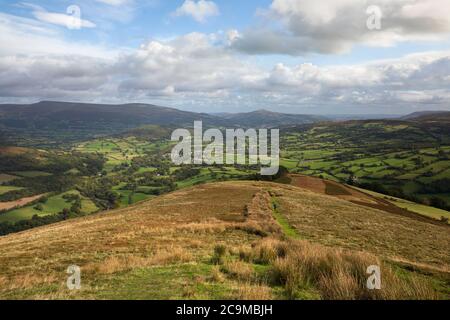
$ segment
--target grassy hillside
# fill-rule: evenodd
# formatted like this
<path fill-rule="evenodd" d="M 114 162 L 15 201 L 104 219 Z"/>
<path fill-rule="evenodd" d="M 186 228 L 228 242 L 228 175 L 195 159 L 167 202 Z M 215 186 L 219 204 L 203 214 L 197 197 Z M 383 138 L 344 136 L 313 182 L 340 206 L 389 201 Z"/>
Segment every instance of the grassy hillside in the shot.
<path fill-rule="evenodd" d="M 414 219 L 436 224 L 449 224 L 450 212 L 398 198 L 393 197 L 353 186 L 343 184 L 330 180 L 314 177 L 295 174 L 289 174 L 280 181 L 289 184 L 306 189 L 319 194 L 332 196 L 343 200 L 369 208 L 373 208 L 390 213 L 405 216 Z"/>
<path fill-rule="evenodd" d="M 0 297 L 9 299 L 28 298 L 76 298 L 149 299 L 176 298 L 199 299 L 237 298 L 248 299 L 354 299 L 449 298 L 450 233 L 448 227 L 424 222 L 366 207 L 292 186 L 258 182 L 227 182 L 197 186 L 169 194 L 126 208 L 59 223 L 0 238 L 0 262 L 2 266 Z M 372 291 L 365 289 L 367 266 L 376 264 L 381 267 L 383 278 L 382 291 Z M 82 287 L 80 291 L 70 291 L 65 287 L 67 266 L 75 264 L 81 267 Z"/>
<path fill-rule="evenodd" d="M 155 125 L 176 126 L 193 125 L 194 120 L 202 120 L 206 123 L 220 125 L 224 122 L 219 118 L 204 114 L 182 111 L 175 109 L 146 104 L 130 104 L 116 105 L 94 104 L 48 101 L 43 101 L 35 104 L 23 105 L 10 105 L 6 104 L 0 105 L 0 129 L 10 144 L 15 145 L 52 148 L 57 147 L 65 147 L 69 144 L 86 140 L 101 135 L 110 135 L 129 130 L 144 125 Z"/>
<path fill-rule="evenodd" d="M 271 127 L 279 127 L 285 125 L 295 125 L 320 121 L 325 118 L 319 116 L 286 114 L 264 111 L 265 110 L 242 114 L 211 115 L 202 113 L 188 112 L 170 108 L 138 103 L 117 105 L 95 104 L 49 101 L 43 101 L 35 104 L 20 105 L 0 104 L 0 143 L 5 144 L 45 148 L 66 148 L 71 144 L 95 138 L 99 136 L 108 136 L 126 132 L 145 125 L 161 126 L 173 128 L 192 127 L 195 121 L 202 121 L 205 126 L 224 127 L 244 127 L 248 128 Z"/>

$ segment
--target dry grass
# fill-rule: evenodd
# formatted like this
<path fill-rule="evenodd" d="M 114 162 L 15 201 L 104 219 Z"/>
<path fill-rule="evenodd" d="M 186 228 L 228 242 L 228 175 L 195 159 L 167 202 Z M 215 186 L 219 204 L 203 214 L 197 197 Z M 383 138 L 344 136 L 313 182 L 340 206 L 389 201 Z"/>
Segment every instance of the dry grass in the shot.
<path fill-rule="evenodd" d="M 225 281 L 225 278 L 223 274 L 220 270 L 220 266 L 217 265 L 213 267 L 211 273 L 211 281 L 219 283 L 221 283 Z"/>
<path fill-rule="evenodd" d="M 67 277 L 66 270 L 69 265 L 75 264 L 81 267 L 85 286 L 102 276 L 144 267 L 173 264 L 200 259 L 208 255 L 216 243 L 223 242 L 233 246 L 255 240 L 256 236 L 245 233 L 237 229 L 236 225 L 242 222 L 244 207 L 261 188 L 255 187 L 248 187 L 244 190 L 228 184 L 216 185 L 200 186 L 170 194 L 127 208 L 67 221 L 6 236 L 0 238 L 0 280 L 2 284 L 0 291 L 0 297 L 10 294 L 10 289 L 17 288 L 29 289 L 52 281 L 56 284 L 63 283 Z"/>
<path fill-rule="evenodd" d="M 381 257 L 406 261 L 410 263 L 440 270 L 448 269 L 450 265 L 450 256 L 448 248 L 450 247 L 450 227 L 443 225 L 437 225 L 382 211 L 353 204 L 341 199 L 312 193 L 308 191 L 296 188 L 292 190 L 277 188 L 281 196 L 276 198 L 281 206 L 283 216 L 287 219 L 289 225 L 295 228 L 297 232 L 304 239 L 329 246 L 369 252 Z"/>
<path fill-rule="evenodd" d="M 263 251 L 267 252 L 266 256 L 270 256 L 272 280 L 284 286 L 286 292 L 289 298 L 294 299 L 298 297 L 302 290 L 318 290 L 322 299 L 343 300 L 370 299 L 438 299 L 439 297 L 429 283 L 417 277 L 412 275 L 405 279 L 400 279 L 387 264 L 370 254 L 331 248 L 312 244 L 306 241 L 292 240 L 287 243 L 282 241 L 271 240 L 264 242 L 255 248 L 259 252 Z M 365 285 L 368 277 L 366 273 L 367 267 L 377 265 L 381 267 L 382 286 L 381 290 L 368 290 Z M 277 253 L 283 253 L 277 256 L 272 254 Z"/>
<path fill-rule="evenodd" d="M 416 299 L 441 299 L 429 280 L 411 273 L 405 273 L 401 276 L 396 273 L 389 264 L 368 253 L 327 247 L 302 240 L 286 240 L 269 237 L 257 241 L 251 247 L 241 246 L 227 250 L 221 248 L 220 252 L 229 252 L 220 268 L 216 267 L 213 272 L 216 278 L 223 282 L 222 273 L 239 284 L 239 291 L 238 298 L 243 299 L 265 299 L 273 294 L 269 286 L 283 286 L 285 295 L 289 299 L 313 299 L 342 300 L 366 300 L 383 299 L 387 300 Z M 381 290 L 367 290 L 367 280 L 370 274 L 366 274 L 368 266 L 380 266 L 382 283 Z M 269 270 L 262 274 L 256 273 L 252 264 L 266 265 Z"/>
<path fill-rule="evenodd" d="M 63 285 L 67 279 L 66 268 L 73 264 L 81 266 L 83 287 L 92 288 L 87 292 L 81 291 L 75 298 L 97 298 L 103 282 L 119 277 L 120 273 L 157 266 L 166 266 L 188 262 L 207 264 L 215 247 L 219 266 L 213 267 L 210 275 L 204 275 L 204 281 L 220 282 L 222 286 L 239 286 L 239 296 L 243 299 L 270 299 L 273 294 L 265 281 L 255 272 L 252 263 L 264 264 L 270 268 L 272 277 L 294 298 L 300 290 L 316 289 L 322 298 L 339 299 L 381 298 L 409 298 L 432 297 L 429 287 L 419 278 L 409 277 L 407 281 L 398 278 L 393 271 L 370 254 L 360 254 L 333 248 L 340 247 L 381 254 L 403 261 L 413 261 L 416 265 L 445 269 L 449 264 L 449 230 L 355 205 L 330 197 L 318 195 L 290 186 L 256 182 L 229 182 L 199 186 L 156 198 L 131 207 L 46 226 L 0 238 L 0 297 L 51 298 L 55 297 L 72 298 Z M 314 245 L 305 241 L 284 241 L 281 228 L 273 217 L 269 189 L 281 204 L 281 212 L 303 237 L 335 247 L 331 248 Z M 386 286 L 382 296 L 368 295 L 359 287 L 365 278 L 365 267 L 369 263 L 381 263 Z M 39 292 L 38 287 L 49 284 L 53 285 L 55 290 Z M 189 298 L 193 295 L 188 285 L 185 293 Z M 179 274 L 167 275 L 176 279 Z M 177 287 L 178 292 L 184 292 L 182 287 Z M 226 249 L 218 249 L 219 244 Z"/>
<path fill-rule="evenodd" d="M 269 300 L 273 299 L 273 297 L 271 288 L 265 285 L 257 285 L 250 283 L 240 283 L 238 287 L 238 291 L 235 298 L 239 300 L 255 300 L 260 301 Z"/>
<path fill-rule="evenodd" d="M 231 261 L 227 261 L 222 265 L 220 270 L 226 274 L 227 274 L 238 280 L 243 281 L 249 281 L 253 280 L 255 276 L 253 267 L 249 264 L 242 261 L 236 260 L 229 260 Z"/>
<path fill-rule="evenodd" d="M 117 256 L 112 256 L 107 258 L 101 262 L 89 264 L 83 267 L 83 272 L 101 274 L 113 274 L 113 273 L 152 266 L 161 266 L 179 263 L 184 263 L 192 261 L 194 259 L 192 254 L 184 249 L 179 247 L 173 248 L 167 251 L 161 251 L 149 257 L 145 257 L 133 255 Z"/>

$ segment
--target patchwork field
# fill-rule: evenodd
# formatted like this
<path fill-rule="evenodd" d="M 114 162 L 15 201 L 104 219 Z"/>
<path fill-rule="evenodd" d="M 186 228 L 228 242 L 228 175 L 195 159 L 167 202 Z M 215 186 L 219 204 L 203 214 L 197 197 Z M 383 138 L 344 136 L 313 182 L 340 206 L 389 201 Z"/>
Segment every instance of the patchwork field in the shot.
<path fill-rule="evenodd" d="M 20 208 L 0 214 L 0 222 L 9 222 L 13 223 L 19 221 L 31 219 L 36 215 L 41 217 L 56 214 L 71 207 L 73 203 L 65 199 L 64 196 L 69 195 L 77 195 L 81 197 L 81 206 L 80 210 L 82 213 L 89 214 L 99 210 L 95 204 L 89 199 L 81 196 L 78 191 L 69 191 L 58 195 L 48 197 L 44 204 L 43 202 L 38 210 L 35 205 L 28 206 L 22 201 L 19 206 Z M 31 197 L 29 202 L 32 202 L 40 198 L 39 196 L 37 197 Z"/>
<path fill-rule="evenodd" d="M 23 189 L 21 187 L 7 186 L 1 186 L 0 184 L 0 195 L 11 191 L 19 190 Z"/>
<path fill-rule="evenodd" d="M 450 188 L 450 140 L 447 133 L 447 123 L 439 123 L 427 124 L 387 121 L 353 121 L 324 125 L 314 125 L 307 127 L 286 130 L 281 136 L 282 142 L 282 159 L 281 164 L 287 167 L 291 173 L 298 173 L 346 183 L 347 182 L 382 193 L 401 198 L 407 198 L 416 202 L 432 203 L 441 207 L 450 207 L 450 198 L 446 196 Z"/>
<path fill-rule="evenodd" d="M 384 299 L 417 298 L 442 299 L 449 298 L 450 235 L 449 228 L 362 206 L 330 196 L 318 194 L 294 186 L 257 182 L 224 182 L 193 187 L 172 193 L 123 209 L 93 215 L 38 228 L 0 238 L 0 297 L 10 299 L 36 298 L 165 299 L 272 299 Z M 378 292 L 371 292 L 364 288 L 367 265 L 380 264 L 384 276 L 383 289 Z M 82 288 L 77 291 L 69 291 L 65 286 L 67 277 L 66 270 L 69 265 L 81 266 Z"/>
<path fill-rule="evenodd" d="M 115 166 L 125 163 L 130 163 L 132 159 L 161 149 L 167 149 L 168 143 L 160 141 L 155 141 L 155 142 L 140 140 L 133 136 L 127 137 L 107 138 L 90 141 L 78 145 L 73 149 L 76 151 L 88 153 L 99 153 L 105 155 L 107 159 L 105 166 L 108 172 Z"/>
<path fill-rule="evenodd" d="M 15 201 L 1 202 L 0 203 L 0 211 L 9 210 L 16 208 L 22 207 L 37 200 L 43 196 L 44 195 L 35 195 L 37 196 L 26 197 Z M 13 211 L 9 211 L 8 213 L 0 213 L 0 221 L 4 221 L 8 220 L 9 214 L 9 213 Z"/>

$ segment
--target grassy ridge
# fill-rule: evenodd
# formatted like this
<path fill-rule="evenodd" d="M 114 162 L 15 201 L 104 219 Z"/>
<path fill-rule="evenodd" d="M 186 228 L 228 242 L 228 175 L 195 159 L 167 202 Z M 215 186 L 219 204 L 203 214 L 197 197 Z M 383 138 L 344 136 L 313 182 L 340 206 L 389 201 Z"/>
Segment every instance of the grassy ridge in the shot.
<path fill-rule="evenodd" d="M 275 299 L 385 299 L 444 298 L 450 258 L 447 249 L 450 241 L 448 229 L 366 208 L 290 186 L 257 182 L 227 182 L 198 186 L 166 195 L 123 209 L 63 222 L 58 224 L 0 238 L 0 262 L 2 266 L 0 297 L 9 299 L 26 298 L 38 298 L 179 299 Z M 380 293 L 369 292 L 364 288 L 367 264 L 380 264 L 386 283 Z M 70 291 L 65 287 L 66 269 L 70 263 L 81 266 L 82 290 Z M 273 217 L 273 196 L 280 204 L 276 211 L 306 240 L 286 239 L 285 229 Z"/>

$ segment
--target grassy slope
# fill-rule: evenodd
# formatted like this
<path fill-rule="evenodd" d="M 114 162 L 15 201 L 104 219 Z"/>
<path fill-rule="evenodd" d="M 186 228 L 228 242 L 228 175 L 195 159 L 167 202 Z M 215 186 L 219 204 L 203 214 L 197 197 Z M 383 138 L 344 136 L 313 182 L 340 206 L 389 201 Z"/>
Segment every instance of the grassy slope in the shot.
<path fill-rule="evenodd" d="M 434 219 L 439 220 L 443 217 L 450 218 L 450 212 L 440 209 L 416 203 L 406 200 L 394 197 L 388 196 L 372 191 L 355 187 L 351 187 L 363 192 L 374 196 L 380 198 L 384 198 L 393 204 L 401 208 L 426 216 L 430 217 Z"/>
<path fill-rule="evenodd" d="M 293 291 L 288 283 L 265 283 L 268 269 L 282 270 L 273 259 L 246 258 L 248 251 L 257 250 L 262 235 L 279 234 L 283 228 L 295 228 L 299 237 L 329 246 L 347 248 L 375 253 L 388 260 L 407 261 L 419 269 L 440 270 L 439 275 L 428 274 L 424 277 L 436 284 L 441 292 L 449 289 L 442 288 L 442 277 L 448 277 L 450 258 L 447 250 L 450 244 L 450 233 L 447 227 L 434 225 L 360 206 L 327 196 L 317 194 L 291 186 L 251 182 L 229 182 L 199 186 L 159 197 L 128 208 L 68 221 L 0 238 L 0 298 L 124 298 L 141 299 L 176 298 L 204 299 L 227 298 L 313 298 L 326 297 L 320 282 L 309 288 L 298 287 Z M 65 288 L 66 268 L 73 263 L 82 268 L 82 287 L 80 291 L 70 292 Z M 295 242 L 288 247 L 301 247 L 323 255 L 325 262 L 335 261 L 353 261 L 350 256 L 340 257 L 342 252 Z M 273 207 L 258 207 L 264 196 L 254 196 L 270 191 L 277 204 L 276 210 L 285 225 L 282 229 L 271 216 Z M 228 247 L 227 260 L 217 267 L 211 261 L 214 249 L 219 243 Z M 292 252 L 293 258 L 301 259 Z M 261 214 L 270 211 L 269 216 Z M 403 268 L 404 273 L 411 273 Z"/>

